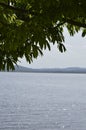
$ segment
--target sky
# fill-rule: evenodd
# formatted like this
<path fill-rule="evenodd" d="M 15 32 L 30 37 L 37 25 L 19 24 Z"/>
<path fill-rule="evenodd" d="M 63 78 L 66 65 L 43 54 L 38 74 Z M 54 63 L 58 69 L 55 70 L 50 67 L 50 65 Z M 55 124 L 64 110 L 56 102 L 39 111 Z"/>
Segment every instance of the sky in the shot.
<path fill-rule="evenodd" d="M 45 49 L 44 54 L 43 56 L 39 56 L 38 58 L 33 60 L 33 63 L 30 64 L 26 62 L 24 58 L 21 60 L 20 61 L 22 62 L 18 63 L 18 64 L 22 66 L 24 66 L 30 68 L 60 68 L 75 67 L 86 67 L 86 37 L 82 38 L 81 33 L 81 32 L 72 37 L 69 35 L 67 31 L 64 32 L 65 38 L 65 42 L 64 44 L 67 50 L 66 52 L 62 53 L 59 52 L 56 46 L 57 45 L 55 45 L 51 47 L 51 51 L 46 50 Z"/>

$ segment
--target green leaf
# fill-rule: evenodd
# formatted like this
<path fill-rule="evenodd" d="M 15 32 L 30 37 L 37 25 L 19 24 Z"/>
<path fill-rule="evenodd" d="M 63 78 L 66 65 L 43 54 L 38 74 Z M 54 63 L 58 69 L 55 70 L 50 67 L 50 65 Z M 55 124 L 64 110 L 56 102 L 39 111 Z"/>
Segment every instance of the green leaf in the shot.
<path fill-rule="evenodd" d="M 83 37 L 85 37 L 86 35 L 86 28 L 84 31 L 83 29 L 82 36 Z"/>
<path fill-rule="evenodd" d="M 66 50 L 65 46 L 61 43 L 59 43 L 57 47 L 58 47 L 58 48 L 61 53 L 66 51 Z"/>

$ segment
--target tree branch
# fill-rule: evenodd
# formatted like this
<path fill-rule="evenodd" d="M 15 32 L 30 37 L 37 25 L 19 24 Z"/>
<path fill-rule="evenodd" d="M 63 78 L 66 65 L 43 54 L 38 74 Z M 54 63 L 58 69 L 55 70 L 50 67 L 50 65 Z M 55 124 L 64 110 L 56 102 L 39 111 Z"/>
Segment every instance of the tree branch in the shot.
<path fill-rule="evenodd" d="M 57 25 L 57 27 L 61 26 L 65 24 L 65 21 L 61 22 L 60 21 Z"/>
<path fill-rule="evenodd" d="M 30 12 L 29 11 L 24 9 L 15 7 L 4 3 L 0 2 L 0 6 L 5 7 L 3 8 L 8 8 L 8 9 L 21 12 L 26 13 Z"/>
<path fill-rule="evenodd" d="M 71 19 L 62 19 L 66 22 L 64 23 L 68 23 L 75 26 L 86 28 L 86 24 L 84 23 L 79 22 Z"/>
<path fill-rule="evenodd" d="M 68 18 L 63 18 L 63 22 L 60 24 L 59 22 L 58 26 L 60 26 L 65 23 L 68 23 L 75 26 L 86 28 L 86 23 L 82 23 Z M 33 13 L 28 10 L 20 8 L 18 8 L 14 6 L 13 6 L 0 2 L 0 6 L 2 6 L 4 8 L 11 9 L 9 10 L 17 11 L 23 13 L 31 13 L 31 14 Z M 23 20 L 28 22 L 28 18 L 23 18 Z"/>

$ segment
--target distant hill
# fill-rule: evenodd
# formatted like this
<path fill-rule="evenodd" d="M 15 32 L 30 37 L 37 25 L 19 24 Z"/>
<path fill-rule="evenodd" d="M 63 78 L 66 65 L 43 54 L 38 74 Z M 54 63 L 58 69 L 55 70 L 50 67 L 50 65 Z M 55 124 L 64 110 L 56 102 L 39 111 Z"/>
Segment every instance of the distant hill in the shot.
<path fill-rule="evenodd" d="M 13 72 L 26 72 L 39 73 L 86 73 L 86 68 L 73 67 L 65 68 L 47 68 L 43 69 L 45 68 L 39 69 L 34 69 L 21 66 L 15 66 L 15 70 Z M 13 71 L 9 71 L 11 72 Z"/>
<path fill-rule="evenodd" d="M 15 66 L 15 68 L 14 72 L 31 72 L 33 69 L 27 67 L 19 66 Z"/>

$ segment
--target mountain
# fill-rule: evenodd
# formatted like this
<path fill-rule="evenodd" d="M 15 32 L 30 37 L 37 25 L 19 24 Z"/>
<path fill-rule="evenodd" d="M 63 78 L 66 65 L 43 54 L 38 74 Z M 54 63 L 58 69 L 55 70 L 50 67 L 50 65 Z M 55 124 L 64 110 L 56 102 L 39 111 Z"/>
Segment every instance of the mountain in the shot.
<path fill-rule="evenodd" d="M 20 66 L 15 66 L 15 70 L 12 72 L 32 72 L 33 69 L 31 68 Z"/>
<path fill-rule="evenodd" d="M 12 72 L 26 72 L 39 73 L 86 73 L 86 68 L 73 67 L 65 68 L 47 68 L 43 69 L 45 68 L 38 69 L 34 69 L 21 66 L 15 66 L 15 70 Z"/>
<path fill-rule="evenodd" d="M 15 66 L 15 70 L 14 71 L 10 70 L 9 72 L 22 72 L 35 73 L 86 73 L 86 68 L 73 67 L 65 68 L 48 68 L 34 69 L 30 68 L 21 66 Z M 5 71 L 6 73 L 6 70 Z"/>

